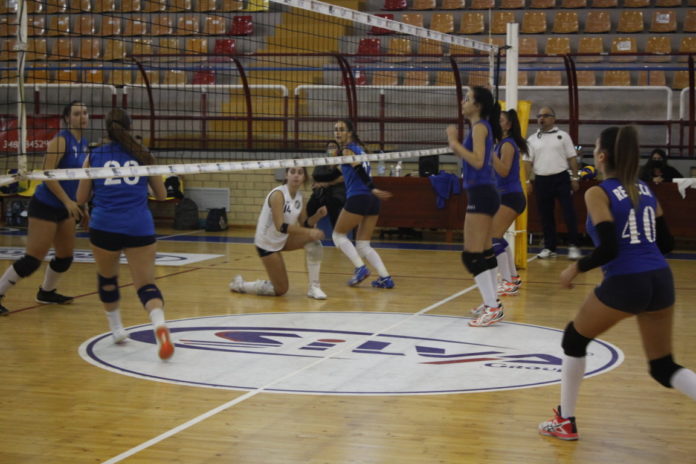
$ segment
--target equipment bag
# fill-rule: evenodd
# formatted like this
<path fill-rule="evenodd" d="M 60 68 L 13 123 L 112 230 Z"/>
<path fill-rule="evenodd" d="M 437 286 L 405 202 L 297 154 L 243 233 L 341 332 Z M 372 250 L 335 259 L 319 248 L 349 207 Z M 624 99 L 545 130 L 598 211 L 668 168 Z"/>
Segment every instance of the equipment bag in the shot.
<path fill-rule="evenodd" d="M 214 208 L 210 209 L 206 218 L 205 231 L 220 231 L 227 230 L 228 226 L 228 221 L 226 212 L 225 208 Z"/>
<path fill-rule="evenodd" d="M 199 212 L 197 204 L 191 198 L 183 198 L 175 207 L 174 221 L 173 228 L 177 230 L 191 230 L 199 228 Z"/>

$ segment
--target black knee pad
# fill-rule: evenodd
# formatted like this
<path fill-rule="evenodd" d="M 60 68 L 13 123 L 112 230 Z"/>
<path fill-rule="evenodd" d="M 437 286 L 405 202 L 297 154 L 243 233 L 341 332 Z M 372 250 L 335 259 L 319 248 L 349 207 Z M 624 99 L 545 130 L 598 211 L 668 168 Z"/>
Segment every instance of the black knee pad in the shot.
<path fill-rule="evenodd" d="M 73 258 L 72 256 L 64 258 L 54 257 L 49 264 L 50 268 L 54 271 L 58 273 L 62 273 L 67 271 L 71 265 Z"/>
<path fill-rule="evenodd" d="M 475 276 L 480 274 L 484 272 L 488 269 L 486 261 L 484 257 L 483 253 L 475 253 L 464 251 L 461 255 L 462 262 L 469 272 Z"/>
<path fill-rule="evenodd" d="M 668 388 L 672 388 L 671 379 L 676 372 L 683 367 L 674 362 L 671 354 L 654 360 L 649 361 L 650 369 L 650 375 L 658 382 L 662 385 Z"/>
<path fill-rule="evenodd" d="M 112 303 L 120 300 L 120 294 L 117 281 L 119 280 L 116 276 L 108 278 L 98 274 L 98 292 L 100 300 L 104 303 Z M 106 289 L 104 288 L 109 286 L 113 286 L 113 289 Z"/>
<path fill-rule="evenodd" d="M 139 297 L 143 306 L 145 307 L 147 302 L 153 299 L 160 299 L 164 301 L 163 297 L 160 291 L 156 285 L 152 284 L 147 284 L 137 290 L 138 297 Z"/>
<path fill-rule="evenodd" d="M 483 254 L 486 264 L 486 266 L 487 270 L 494 269 L 497 267 L 497 259 L 494 250 L 493 246 L 492 248 L 485 250 L 484 250 Z"/>
<path fill-rule="evenodd" d="M 586 346 L 593 340 L 578 333 L 574 326 L 572 320 L 566 327 L 562 341 L 562 347 L 566 356 L 578 357 L 582 357 L 586 356 Z"/>
<path fill-rule="evenodd" d="M 41 265 L 41 261 L 34 257 L 26 254 L 21 258 L 14 262 L 13 266 L 17 275 L 23 278 L 27 277 L 34 273 Z"/>

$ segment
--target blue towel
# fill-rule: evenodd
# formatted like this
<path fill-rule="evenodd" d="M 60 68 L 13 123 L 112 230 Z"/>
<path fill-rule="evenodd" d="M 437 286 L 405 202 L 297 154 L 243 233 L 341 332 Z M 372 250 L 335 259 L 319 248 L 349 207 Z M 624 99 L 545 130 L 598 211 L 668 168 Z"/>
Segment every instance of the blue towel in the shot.
<path fill-rule="evenodd" d="M 445 208 L 446 200 L 448 200 L 452 194 L 461 194 L 461 185 L 459 177 L 454 174 L 443 171 L 440 171 L 439 174 L 429 176 L 429 179 L 436 194 L 436 205 L 439 210 Z"/>

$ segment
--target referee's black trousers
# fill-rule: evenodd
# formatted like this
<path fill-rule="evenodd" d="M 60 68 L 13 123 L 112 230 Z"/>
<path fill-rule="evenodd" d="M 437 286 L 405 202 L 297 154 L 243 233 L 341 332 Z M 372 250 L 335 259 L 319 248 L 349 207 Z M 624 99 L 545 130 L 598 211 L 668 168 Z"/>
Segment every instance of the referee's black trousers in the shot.
<path fill-rule="evenodd" d="M 557 198 L 561 206 L 565 222 L 568 232 L 568 237 L 569 245 L 578 245 L 577 219 L 572 200 L 572 190 L 570 176 L 567 170 L 557 174 L 545 176 L 536 175 L 534 183 L 534 189 L 539 213 L 542 224 L 544 239 L 544 247 L 554 252 L 557 247 L 557 235 L 555 219 L 555 201 Z"/>

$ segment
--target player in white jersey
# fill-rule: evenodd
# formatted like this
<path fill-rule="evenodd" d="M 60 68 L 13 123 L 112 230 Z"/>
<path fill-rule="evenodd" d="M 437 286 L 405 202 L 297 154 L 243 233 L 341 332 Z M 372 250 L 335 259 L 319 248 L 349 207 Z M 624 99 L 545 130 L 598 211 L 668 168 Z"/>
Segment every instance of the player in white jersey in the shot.
<path fill-rule="evenodd" d="M 326 299 L 326 294 L 321 290 L 319 279 L 322 251 L 321 239 L 325 237 L 321 230 L 314 227 L 319 220 L 327 214 L 326 206 L 319 208 L 315 214 L 308 218 L 304 206 L 302 193 L 299 188 L 306 183 L 307 173 L 304 167 L 286 168 L 286 176 L 284 184 L 273 189 L 265 198 L 257 224 L 254 244 L 267 272 L 269 280 L 260 280 L 245 282 L 241 275 L 237 275 L 230 284 L 230 288 L 233 292 L 254 294 L 266 296 L 282 296 L 289 290 L 288 275 L 281 252 L 304 248 L 306 253 L 306 262 L 309 280 L 308 297 L 316 299 Z"/>

